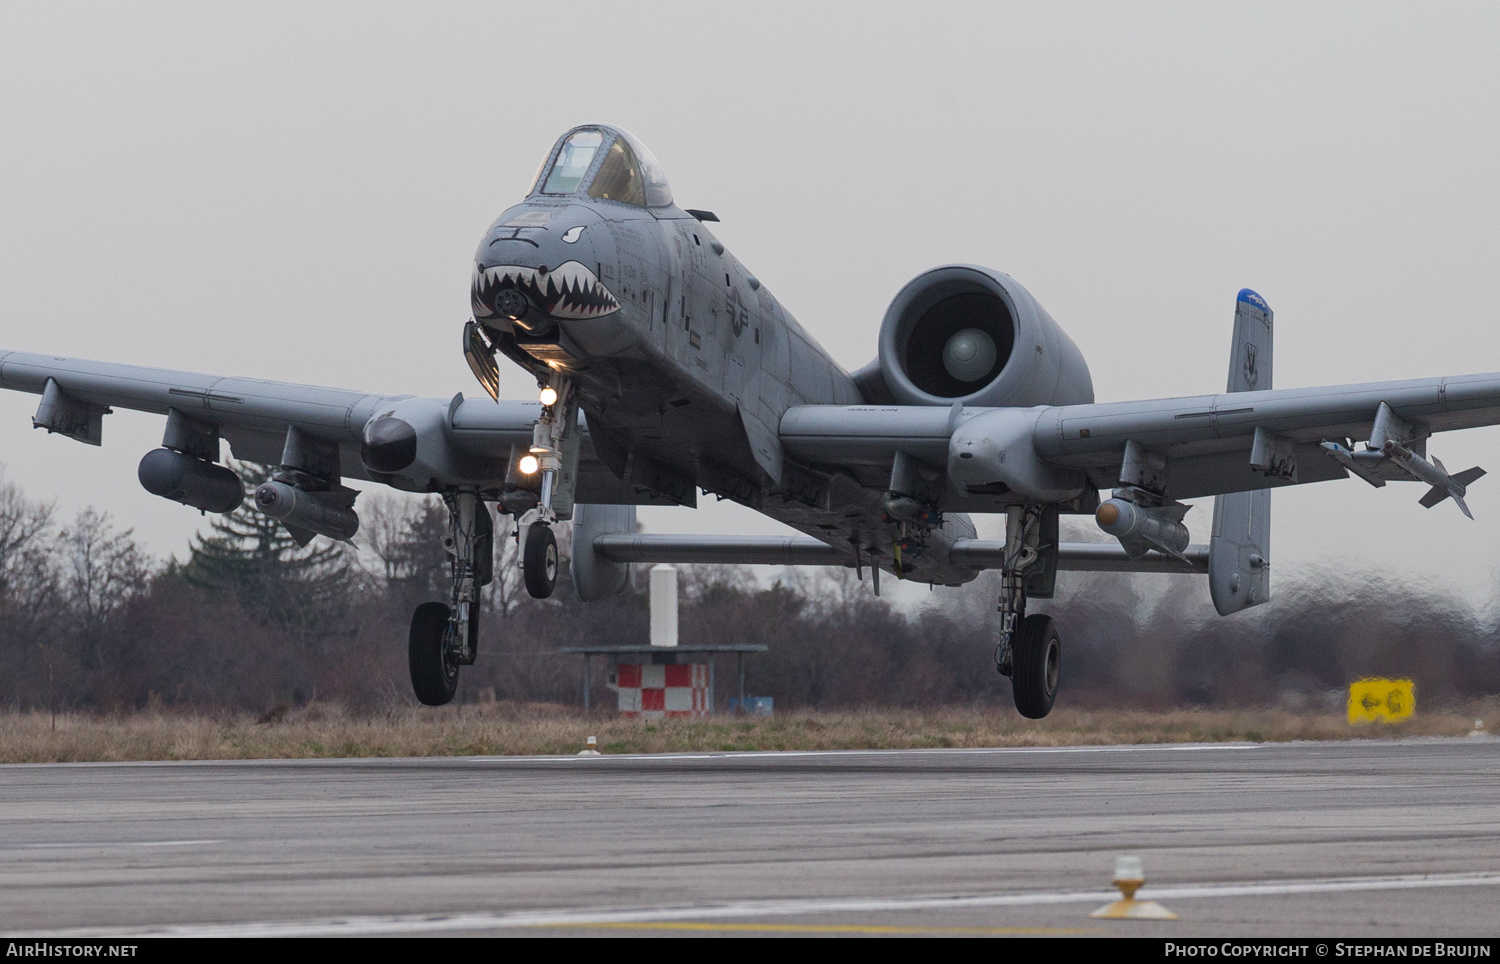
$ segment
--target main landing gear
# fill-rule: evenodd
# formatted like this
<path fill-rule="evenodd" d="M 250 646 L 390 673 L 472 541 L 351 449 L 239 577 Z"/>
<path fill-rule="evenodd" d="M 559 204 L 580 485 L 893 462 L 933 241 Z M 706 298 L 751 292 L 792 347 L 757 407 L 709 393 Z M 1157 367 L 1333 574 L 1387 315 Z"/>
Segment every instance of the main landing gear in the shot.
<path fill-rule="evenodd" d="M 442 544 L 450 557 L 450 583 L 449 602 L 427 602 L 418 606 L 412 617 L 409 636 L 409 668 L 414 692 L 423 704 L 436 707 L 451 702 L 456 692 L 460 666 L 473 664 L 476 660 L 482 590 L 493 578 L 493 524 L 490 513 L 476 491 L 462 491 L 443 496 L 449 510 L 449 527 Z"/>
<path fill-rule="evenodd" d="M 1001 571 L 1001 591 L 998 608 L 1001 615 L 1001 632 L 995 655 L 998 673 L 1011 679 L 1015 706 L 1023 716 L 1037 720 L 1048 715 L 1055 701 L 1060 679 L 1061 647 L 1059 632 L 1050 616 L 1025 613 L 1027 597 L 1050 598 L 1055 581 L 1058 534 L 1056 510 L 1037 506 L 1011 507 L 1007 514 L 1007 553 Z"/>

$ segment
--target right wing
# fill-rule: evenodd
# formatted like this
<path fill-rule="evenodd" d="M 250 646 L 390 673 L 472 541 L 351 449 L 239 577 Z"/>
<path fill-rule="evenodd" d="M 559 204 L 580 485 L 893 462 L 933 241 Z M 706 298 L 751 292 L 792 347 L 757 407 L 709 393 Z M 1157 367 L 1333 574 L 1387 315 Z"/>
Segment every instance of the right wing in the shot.
<path fill-rule="evenodd" d="M 541 403 L 463 398 L 441 399 L 386 395 L 258 379 L 231 377 L 47 355 L 0 351 L 0 387 L 42 395 L 35 425 L 96 446 L 102 439 L 102 417 L 115 407 L 166 415 L 174 409 L 198 422 L 216 427 L 237 459 L 279 466 L 290 427 L 337 447 L 340 477 L 370 480 L 361 456 L 364 426 L 374 417 L 395 409 L 413 411 L 430 425 L 433 444 L 446 449 L 451 457 L 435 460 L 446 468 L 425 484 L 397 486 L 430 491 L 431 485 L 492 484 L 506 476 L 513 453 L 529 448 Z M 577 498 L 596 504 L 660 504 L 663 500 L 620 482 L 596 457 L 583 418 Z"/>

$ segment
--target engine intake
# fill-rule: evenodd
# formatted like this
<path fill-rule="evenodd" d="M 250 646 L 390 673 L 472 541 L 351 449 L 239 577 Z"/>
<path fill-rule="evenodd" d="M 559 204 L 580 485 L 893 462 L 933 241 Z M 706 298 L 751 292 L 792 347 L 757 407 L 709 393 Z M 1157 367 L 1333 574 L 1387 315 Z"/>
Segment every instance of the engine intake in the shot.
<path fill-rule="evenodd" d="M 898 293 L 886 313 L 881 329 L 879 364 L 881 376 L 890 395 L 900 404 L 946 405 L 958 400 L 970 405 L 992 407 L 1092 403 L 1093 395 L 1091 377 L 1081 352 L 1024 287 L 1007 275 L 977 266 L 951 265 L 928 270 L 911 281 Z"/>

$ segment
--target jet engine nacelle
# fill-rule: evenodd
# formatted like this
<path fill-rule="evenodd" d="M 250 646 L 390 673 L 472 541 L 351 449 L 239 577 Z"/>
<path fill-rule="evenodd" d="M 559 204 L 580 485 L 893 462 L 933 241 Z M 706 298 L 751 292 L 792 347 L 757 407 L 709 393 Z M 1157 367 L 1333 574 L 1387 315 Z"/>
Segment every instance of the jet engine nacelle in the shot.
<path fill-rule="evenodd" d="M 912 280 L 898 293 L 885 314 L 879 341 L 879 368 L 886 388 L 897 403 L 911 405 L 950 405 L 959 400 L 966 405 L 988 407 L 1019 407 L 1093 403 L 1091 373 L 1079 349 L 1024 287 L 1005 274 L 977 266 L 951 265 L 931 269 Z"/>
<path fill-rule="evenodd" d="M 145 454 L 138 468 L 138 479 L 148 492 L 201 510 L 222 513 L 231 512 L 240 506 L 245 491 L 238 475 L 226 467 L 165 448 L 159 448 Z"/>

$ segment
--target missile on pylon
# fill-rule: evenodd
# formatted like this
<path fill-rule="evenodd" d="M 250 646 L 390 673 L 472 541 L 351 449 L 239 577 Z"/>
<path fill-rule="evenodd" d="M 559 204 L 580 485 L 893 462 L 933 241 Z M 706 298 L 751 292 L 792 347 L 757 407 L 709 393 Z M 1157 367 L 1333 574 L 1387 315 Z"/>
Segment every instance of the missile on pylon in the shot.
<path fill-rule="evenodd" d="M 357 514 L 352 508 L 335 504 L 326 498 L 280 481 L 273 480 L 260 485 L 255 492 L 256 507 L 267 516 L 281 522 L 302 545 L 307 541 L 301 537 L 306 533 L 320 534 L 339 541 L 350 541 L 358 530 L 360 522 Z"/>
<path fill-rule="evenodd" d="M 1473 517 L 1464 500 L 1467 486 L 1487 473 L 1478 466 L 1450 475 L 1437 457 L 1429 461 L 1396 440 L 1388 438 L 1384 442 L 1382 450 L 1387 458 L 1401 467 L 1416 480 L 1428 483 L 1432 488 L 1418 501 L 1425 507 L 1430 508 L 1446 498 L 1452 498 L 1466 517 Z"/>
<path fill-rule="evenodd" d="M 1117 538 L 1132 559 L 1142 559 L 1152 548 L 1181 559 L 1190 541 L 1190 534 L 1182 519 L 1189 506 L 1177 504 L 1154 507 L 1144 507 L 1120 498 L 1112 498 L 1102 502 L 1096 512 L 1096 521 L 1103 531 Z"/>

